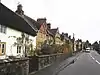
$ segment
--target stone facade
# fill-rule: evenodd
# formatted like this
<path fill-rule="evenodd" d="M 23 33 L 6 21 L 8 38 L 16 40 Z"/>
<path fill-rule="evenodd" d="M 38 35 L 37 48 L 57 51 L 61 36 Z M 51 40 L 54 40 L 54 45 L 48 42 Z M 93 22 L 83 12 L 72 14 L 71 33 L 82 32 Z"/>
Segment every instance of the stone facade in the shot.
<path fill-rule="evenodd" d="M 36 49 L 41 49 L 42 46 L 45 42 L 46 44 L 47 38 L 47 28 L 46 19 L 38 19 L 37 21 L 40 25 L 40 27 L 37 34 L 36 41 Z"/>

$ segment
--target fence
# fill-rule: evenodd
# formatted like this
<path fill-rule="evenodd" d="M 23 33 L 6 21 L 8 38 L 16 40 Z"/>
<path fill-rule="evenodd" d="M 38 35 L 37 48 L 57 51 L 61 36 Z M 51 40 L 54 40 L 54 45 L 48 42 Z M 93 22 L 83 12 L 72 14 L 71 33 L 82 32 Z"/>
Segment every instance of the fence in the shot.
<path fill-rule="evenodd" d="M 29 60 L 25 58 L 23 59 L 17 59 L 11 60 L 13 59 L 5 60 L 0 60 L 0 75 L 28 75 L 29 71 L 28 68 L 29 70 Z"/>
<path fill-rule="evenodd" d="M 64 60 L 70 56 L 72 55 L 70 54 L 66 54 L 60 53 L 58 54 L 45 55 L 37 56 L 30 56 L 29 59 L 30 57 L 29 64 L 29 73 L 34 72 L 32 71 L 37 71 L 42 69 L 53 64 L 55 62 L 59 62 L 63 60 Z"/>

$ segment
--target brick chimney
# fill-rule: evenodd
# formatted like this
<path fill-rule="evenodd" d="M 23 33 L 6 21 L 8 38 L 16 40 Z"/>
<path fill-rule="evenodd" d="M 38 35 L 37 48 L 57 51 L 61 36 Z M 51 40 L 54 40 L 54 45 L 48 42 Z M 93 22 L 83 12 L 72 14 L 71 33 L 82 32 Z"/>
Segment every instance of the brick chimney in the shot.
<path fill-rule="evenodd" d="M 64 33 L 63 31 L 61 35 L 64 37 L 65 34 Z"/>
<path fill-rule="evenodd" d="M 37 21 L 40 25 L 44 23 L 46 24 L 46 20 L 48 19 L 44 18 L 38 18 Z"/>
<path fill-rule="evenodd" d="M 17 7 L 17 10 L 15 12 L 20 15 L 22 15 L 20 16 L 24 15 L 24 11 L 22 9 L 23 7 L 20 3 Z"/>
<path fill-rule="evenodd" d="M 68 37 L 68 33 L 65 33 L 65 36 Z"/>
<path fill-rule="evenodd" d="M 71 36 L 69 34 L 69 39 L 71 39 Z"/>
<path fill-rule="evenodd" d="M 47 28 L 50 29 L 51 29 L 51 24 L 49 23 L 47 23 Z"/>

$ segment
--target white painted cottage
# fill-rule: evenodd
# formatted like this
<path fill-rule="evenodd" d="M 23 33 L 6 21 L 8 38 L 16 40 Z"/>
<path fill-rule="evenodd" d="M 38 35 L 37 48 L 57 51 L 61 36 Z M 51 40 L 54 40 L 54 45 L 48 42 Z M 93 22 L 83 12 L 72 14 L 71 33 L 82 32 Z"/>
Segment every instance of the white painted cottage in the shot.
<path fill-rule="evenodd" d="M 3 57 L 3 59 L 9 56 L 25 56 L 26 53 L 27 55 L 28 49 L 29 51 L 31 47 L 32 49 L 30 50 L 34 50 L 36 46 L 36 37 L 37 29 L 36 25 L 38 25 L 38 23 L 36 21 L 25 15 L 21 5 L 18 5 L 16 12 L 14 12 L 9 9 L 1 3 L 0 4 L 0 59 L 2 59 Z"/>

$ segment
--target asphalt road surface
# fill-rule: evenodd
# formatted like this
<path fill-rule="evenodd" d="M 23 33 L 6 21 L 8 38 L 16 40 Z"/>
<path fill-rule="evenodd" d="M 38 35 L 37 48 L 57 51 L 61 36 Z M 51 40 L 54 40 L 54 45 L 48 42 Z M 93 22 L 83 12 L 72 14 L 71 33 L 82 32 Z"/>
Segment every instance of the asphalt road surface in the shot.
<path fill-rule="evenodd" d="M 56 75 L 100 75 L 100 55 L 95 51 L 90 51 L 90 53 L 83 52 L 83 53 L 78 56 L 76 61 L 72 64 L 66 67 L 62 70 L 57 73 Z"/>

